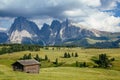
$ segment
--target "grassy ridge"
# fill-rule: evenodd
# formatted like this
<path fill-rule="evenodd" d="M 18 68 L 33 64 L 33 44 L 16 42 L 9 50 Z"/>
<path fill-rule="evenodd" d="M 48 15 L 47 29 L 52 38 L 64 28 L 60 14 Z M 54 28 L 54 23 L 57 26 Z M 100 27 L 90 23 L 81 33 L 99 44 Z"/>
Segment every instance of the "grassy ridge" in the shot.
<path fill-rule="evenodd" d="M 0 55 L 0 80 L 41 80 L 39 79 L 44 80 L 89 80 L 119 80 L 120 78 L 120 53 L 120 49 L 91 49 L 73 48 L 70 49 L 66 48 L 62 48 L 59 50 L 55 48 L 53 51 L 51 47 L 49 50 L 41 49 L 40 51 L 34 52 L 27 51 L 17 52 L 12 54 L 8 54 Z M 56 58 L 58 58 L 59 62 L 64 62 L 64 64 L 59 67 L 55 67 L 51 66 L 51 63 L 46 62 L 42 62 L 42 67 L 45 67 L 40 69 L 40 74 L 29 74 L 20 72 L 16 72 L 12 71 L 11 64 L 15 61 L 20 58 L 25 54 L 27 54 L 31 53 L 33 57 L 34 56 L 37 54 L 39 54 L 40 57 L 44 58 L 45 55 L 47 55 L 51 62 L 55 61 Z M 95 56 L 99 56 L 97 55 L 102 53 L 106 53 L 109 57 L 114 57 L 115 59 L 115 61 L 113 63 L 113 67 L 111 69 L 107 69 L 91 68 L 83 68 L 69 67 L 74 63 L 77 61 L 83 62 L 84 61 L 90 64 L 94 64 L 91 60 L 92 57 Z M 76 57 L 68 58 L 62 58 L 65 52 L 73 53 L 77 52 L 79 56 L 80 57 L 74 58 Z M 45 68 L 46 67 L 48 68 Z"/>

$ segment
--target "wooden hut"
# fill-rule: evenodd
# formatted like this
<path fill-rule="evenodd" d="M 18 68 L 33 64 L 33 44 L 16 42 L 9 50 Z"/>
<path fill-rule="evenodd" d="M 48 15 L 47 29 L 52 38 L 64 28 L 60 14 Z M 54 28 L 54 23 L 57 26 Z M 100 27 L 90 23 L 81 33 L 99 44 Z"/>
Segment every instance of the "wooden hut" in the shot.
<path fill-rule="evenodd" d="M 40 65 L 41 64 L 37 61 L 33 59 L 29 59 L 31 60 L 19 60 L 12 64 L 13 70 L 16 71 L 22 71 L 28 73 L 39 73 Z"/>

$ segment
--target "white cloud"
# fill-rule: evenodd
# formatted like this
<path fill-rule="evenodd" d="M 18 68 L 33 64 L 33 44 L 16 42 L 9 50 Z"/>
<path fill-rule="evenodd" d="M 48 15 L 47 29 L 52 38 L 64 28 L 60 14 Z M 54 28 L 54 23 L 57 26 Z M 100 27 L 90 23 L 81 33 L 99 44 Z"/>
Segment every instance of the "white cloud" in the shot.
<path fill-rule="evenodd" d="M 76 24 L 83 25 L 84 27 L 91 28 L 92 28 L 102 31 L 116 32 L 120 32 L 120 25 L 119 27 L 120 22 L 120 18 L 119 17 L 115 17 L 111 15 L 107 14 L 109 13 L 101 12 L 98 12 L 94 13 L 90 15 L 89 16 L 89 17 L 84 18 L 84 22 L 80 22 Z"/>
<path fill-rule="evenodd" d="M 113 16 L 114 12 L 101 12 L 103 11 L 115 9 L 117 6 L 117 2 L 120 2 L 120 0 L 33 0 L 35 1 L 29 0 L 0 0 L 0 16 L 16 17 L 19 16 L 32 17 L 31 20 L 35 22 L 39 27 L 40 29 L 44 22 L 50 24 L 52 20 L 57 18 L 58 19 L 65 20 L 63 19 L 68 18 L 74 20 L 72 21 L 80 25 L 86 26 L 88 28 L 94 28 L 99 30 L 115 32 L 118 31 L 120 31 L 120 19 L 119 17 L 115 17 Z M 10 28 L 10 23 L 12 23 L 12 20 L 2 18 L 1 20 L 0 18 L 0 27 L 4 27 L 9 26 Z M 37 16 L 40 17 L 44 17 L 46 18 L 36 18 Z M 47 15 L 49 17 L 46 17 Z M 34 16 L 34 20 L 33 18 Z"/>
<path fill-rule="evenodd" d="M 79 2 L 88 6 L 97 7 L 101 5 L 101 4 L 100 0 L 91 0 L 93 1 L 89 0 L 78 0 L 81 1 Z"/>
<path fill-rule="evenodd" d="M 80 9 L 75 9 L 77 10 L 70 10 L 63 12 L 63 14 L 69 17 L 72 17 L 83 16 L 85 15 L 85 12 Z"/>
<path fill-rule="evenodd" d="M 116 17 L 112 16 L 115 14 L 112 12 L 101 12 L 100 8 L 101 6 L 101 9 L 104 7 L 104 9 L 109 10 L 107 9 L 112 9 L 116 7 L 116 1 L 112 0 L 112 2 L 109 1 L 111 0 L 108 0 L 108 2 L 105 0 L 101 0 L 105 2 L 103 5 L 103 3 L 99 4 L 96 5 L 96 7 L 89 7 L 90 4 L 85 6 L 83 6 L 79 9 L 70 10 L 68 11 L 64 11 L 64 15 L 68 16 L 68 17 L 76 22 L 75 24 L 78 26 L 79 24 L 79 26 L 83 26 L 87 28 L 92 28 L 102 31 L 116 32 L 120 32 L 120 24 L 119 26 L 120 22 L 120 17 Z M 84 2 L 85 4 L 90 3 L 89 1 L 91 1 L 89 0 L 82 0 L 80 1 L 84 1 Z M 88 1 L 87 3 L 85 3 L 86 1 Z M 99 3 L 99 0 L 97 2 Z M 91 3 L 92 1 L 93 2 L 92 0 Z"/>
<path fill-rule="evenodd" d="M 0 27 L 0 31 L 6 31 L 7 29 L 8 28 L 4 28 Z"/>

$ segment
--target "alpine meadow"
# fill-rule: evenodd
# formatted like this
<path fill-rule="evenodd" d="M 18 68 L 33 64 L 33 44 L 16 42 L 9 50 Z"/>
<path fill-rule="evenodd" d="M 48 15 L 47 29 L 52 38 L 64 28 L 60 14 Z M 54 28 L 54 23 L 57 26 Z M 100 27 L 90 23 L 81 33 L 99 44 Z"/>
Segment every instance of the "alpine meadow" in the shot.
<path fill-rule="evenodd" d="M 0 80 L 120 80 L 120 0 L 0 0 Z"/>

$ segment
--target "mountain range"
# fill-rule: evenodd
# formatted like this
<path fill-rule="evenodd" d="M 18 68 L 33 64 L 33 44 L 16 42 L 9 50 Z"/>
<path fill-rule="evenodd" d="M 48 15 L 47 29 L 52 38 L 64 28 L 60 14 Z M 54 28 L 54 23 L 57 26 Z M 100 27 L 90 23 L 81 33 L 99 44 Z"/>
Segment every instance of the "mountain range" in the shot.
<path fill-rule="evenodd" d="M 31 44 L 48 45 L 71 45 L 87 47 L 91 47 L 110 48 L 119 47 L 120 45 L 120 33 L 118 32 L 114 33 L 110 32 L 100 31 L 93 29 L 88 29 L 81 26 L 76 26 L 72 24 L 72 22 L 67 19 L 66 20 L 66 21 L 61 22 L 57 20 L 53 20 L 51 24 L 51 25 L 44 23 L 41 29 L 39 29 L 37 25 L 33 22 L 23 17 L 17 17 L 14 21 L 9 30 L 7 31 L 9 32 L 0 32 L 0 43 L 14 43 L 27 44 Z"/>

